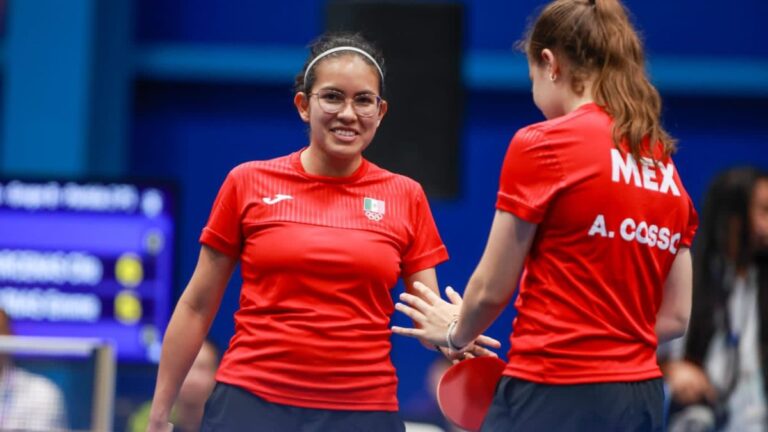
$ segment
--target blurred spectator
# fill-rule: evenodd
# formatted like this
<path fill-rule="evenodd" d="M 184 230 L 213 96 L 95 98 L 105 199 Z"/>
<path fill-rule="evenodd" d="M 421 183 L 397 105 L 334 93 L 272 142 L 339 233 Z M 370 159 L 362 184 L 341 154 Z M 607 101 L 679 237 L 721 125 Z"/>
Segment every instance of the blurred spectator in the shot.
<path fill-rule="evenodd" d="M 671 349 L 671 360 L 663 364 L 672 399 L 669 432 L 714 430 L 748 432 L 768 430 L 766 406 L 766 374 L 768 370 L 768 239 L 768 174 L 753 168 L 733 168 L 718 176 L 711 186 L 705 200 L 701 226 L 694 251 L 694 291 L 692 316 L 687 337 L 679 346 Z"/>
<path fill-rule="evenodd" d="M 15 365 L 10 356 L 3 353 L 0 357 L 0 430 L 27 431 L 51 431 L 67 429 L 66 410 L 63 396 L 61 390 L 50 380 L 43 376 L 29 372 Z M 10 318 L 4 310 L 0 309 L 0 336 L 13 336 Z"/>
<path fill-rule="evenodd" d="M 437 387 L 444 373 L 451 367 L 452 363 L 445 357 L 440 355 L 435 357 L 434 361 L 428 367 L 424 382 L 423 388 L 405 404 L 404 413 L 407 416 L 406 427 L 407 432 L 428 431 L 462 432 L 464 430 L 455 426 L 443 416 L 437 401 Z"/>
<path fill-rule="evenodd" d="M 218 349 L 211 341 L 205 340 L 188 374 L 183 382 L 171 414 L 170 422 L 174 424 L 174 431 L 181 432 L 195 432 L 199 430 L 205 404 L 215 384 L 215 376 L 219 361 Z M 127 430 L 131 432 L 145 432 L 148 425 L 151 401 L 146 401 L 129 420 Z"/>

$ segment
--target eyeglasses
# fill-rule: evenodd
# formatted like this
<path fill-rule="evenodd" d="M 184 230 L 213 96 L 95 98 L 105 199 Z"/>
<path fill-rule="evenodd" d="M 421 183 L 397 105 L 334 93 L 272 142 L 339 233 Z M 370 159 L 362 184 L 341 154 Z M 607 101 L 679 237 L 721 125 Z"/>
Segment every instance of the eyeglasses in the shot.
<path fill-rule="evenodd" d="M 350 98 L 348 98 L 342 93 L 335 90 L 326 89 L 313 93 L 309 93 L 308 96 L 317 96 L 318 102 L 321 109 L 328 114 L 335 114 L 341 112 L 346 106 L 348 99 L 352 100 L 352 106 L 353 110 L 358 116 L 367 118 L 376 116 L 379 112 L 379 108 L 382 101 L 380 96 L 370 93 L 365 93 L 356 95 Z"/>

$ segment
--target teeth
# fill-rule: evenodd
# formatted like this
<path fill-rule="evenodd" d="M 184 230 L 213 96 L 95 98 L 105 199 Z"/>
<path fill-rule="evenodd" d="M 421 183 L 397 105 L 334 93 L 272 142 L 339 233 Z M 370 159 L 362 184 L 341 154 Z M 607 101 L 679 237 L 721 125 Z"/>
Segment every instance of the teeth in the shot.
<path fill-rule="evenodd" d="M 346 136 L 350 137 L 355 135 L 355 132 L 347 130 L 338 130 L 338 129 L 334 131 L 334 132 L 339 135 Z"/>

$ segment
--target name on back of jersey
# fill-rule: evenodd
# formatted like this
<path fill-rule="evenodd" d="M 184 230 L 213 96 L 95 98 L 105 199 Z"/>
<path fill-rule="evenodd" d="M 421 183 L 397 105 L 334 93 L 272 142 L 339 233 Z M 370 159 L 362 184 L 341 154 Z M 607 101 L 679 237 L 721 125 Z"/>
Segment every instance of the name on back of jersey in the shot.
<path fill-rule="evenodd" d="M 667 250 L 674 255 L 677 253 L 680 241 L 682 237 L 681 233 L 677 232 L 673 232 L 670 228 L 643 221 L 637 221 L 630 217 L 627 217 L 622 220 L 619 226 L 619 237 L 626 242 L 635 242 L 652 248 L 655 247 L 663 251 Z M 593 237 L 615 238 L 616 232 L 608 229 L 605 216 L 602 214 L 598 214 L 588 232 L 588 236 Z"/>
<path fill-rule="evenodd" d="M 682 234 L 662 225 L 633 217 L 623 217 L 617 225 L 617 220 L 607 221 L 605 215 L 601 213 L 596 215 L 587 233 L 589 237 L 598 237 L 614 239 L 618 233 L 618 239 L 628 242 L 635 242 L 639 244 L 676 254 L 678 250 Z M 611 160 L 612 164 L 611 177 L 612 182 L 629 185 L 655 192 L 680 196 L 681 194 L 674 177 L 674 165 L 670 162 L 666 164 L 647 158 L 641 158 L 639 165 L 634 157 L 627 152 L 624 156 L 618 149 L 611 149 Z"/>

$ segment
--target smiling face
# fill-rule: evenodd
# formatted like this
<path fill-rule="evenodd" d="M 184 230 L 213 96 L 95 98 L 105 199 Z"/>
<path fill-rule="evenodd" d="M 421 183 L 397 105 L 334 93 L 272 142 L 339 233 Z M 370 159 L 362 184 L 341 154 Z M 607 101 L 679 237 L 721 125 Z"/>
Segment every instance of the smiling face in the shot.
<path fill-rule="evenodd" d="M 379 83 L 380 78 L 377 69 L 355 54 L 346 54 L 324 59 L 314 66 L 315 80 L 309 95 L 302 92 L 296 94 L 294 101 L 301 117 L 310 127 L 310 146 L 307 152 L 322 173 L 325 165 L 333 165 L 337 172 L 339 167 L 346 167 L 354 171 L 362 159 L 362 153 L 370 143 L 387 109 L 386 101 L 382 101 L 377 114 L 372 117 L 360 117 L 353 109 L 352 99 L 361 95 L 378 95 Z M 316 93 L 332 91 L 339 96 L 347 99 L 338 113 L 330 113 L 324 111 Z"/>

